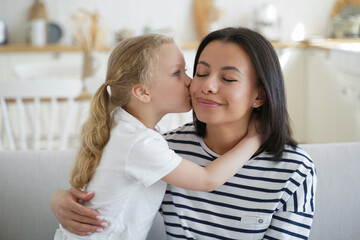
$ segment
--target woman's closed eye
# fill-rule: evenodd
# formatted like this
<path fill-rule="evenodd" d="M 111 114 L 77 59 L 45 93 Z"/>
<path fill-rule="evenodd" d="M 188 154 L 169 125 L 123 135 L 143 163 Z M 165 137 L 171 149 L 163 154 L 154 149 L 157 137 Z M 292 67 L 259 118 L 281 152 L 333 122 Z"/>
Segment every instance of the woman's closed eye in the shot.
<path fill-rule="evenodd" d="M 198 77 L 204 77 L 208 75 L 206 74 L 202 74 L 197 72 L 196 75 Z"/>
<path fill-rule="evenodd" d="M 237 80 L 236 79 L 232 79 L 226 78 L 223 77 L 223 80 L 227 82 L 237 82 Z"/>

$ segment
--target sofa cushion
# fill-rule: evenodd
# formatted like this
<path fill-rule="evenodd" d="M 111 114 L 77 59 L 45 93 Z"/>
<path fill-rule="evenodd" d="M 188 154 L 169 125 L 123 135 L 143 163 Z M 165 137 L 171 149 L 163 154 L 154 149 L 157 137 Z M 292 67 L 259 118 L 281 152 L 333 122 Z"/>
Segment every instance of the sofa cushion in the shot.
<path fill-rule="evenodd" d="M 309 240 L 320 240 L 324 239 L 331 240 L 337 240 L 341 239 L 346 240 L 358 239 L 360 235 L 360 229 L 357 220 L 360 215 L 360 206 L 359 202 L 360 196 L 359 186 L 360 160 L 360 142 L 351 142 L 347 143 L 308 144 L 300 146 L 310 154 L 315 163 L 318 180 L 316 196 L 316 208 L 312 227 Z"/>
<path fill-rule="evenodd" d="M 0 239 L 8 239 L 17 240 L 30 239 L 43 240 L 53 239 L 58 223 L 50 208 L 50 200 L 53 194 L 57 189 L 64 188 L 69 188 L 70 184 L 68 183 L 69 175 L 76 152 L 68 150 L 66 151 L 0 151 L 0 189 L 1 193 L 0 202 Z"/>

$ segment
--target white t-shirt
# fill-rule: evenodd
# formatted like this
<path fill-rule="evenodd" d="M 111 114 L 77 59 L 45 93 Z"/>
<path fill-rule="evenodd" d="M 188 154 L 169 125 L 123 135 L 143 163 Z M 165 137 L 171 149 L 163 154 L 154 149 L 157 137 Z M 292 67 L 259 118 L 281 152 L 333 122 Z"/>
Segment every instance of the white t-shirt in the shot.
<path fill-rule="evenodd" d="M 95 174 L 85 190 L 89 192 L 95 192 L 95 196 L 83 205 L 97 210 L 110 225 L 105 228 L 103 233 L 97 233 L 87 236 L 78 236 L 69 232 L 60 225 L 60 228 L 55 236 L 55 239 L 68 239 L 65 237 L 79 239 L 145 239 L 151 227 L 155 216 L 158 211 L 165 193 L 166 185 L 161 179 L 177 167 L 181 161 L 181 157 L 170 150 L 166 141 L 161 134 L 151 129 L 147 128 L 138 120 L 121 108 L 117 108 L 113 112 L 116 125 L 112 130 L 110 139 L 105 148 L 99 165 L 96 170 Z"/>

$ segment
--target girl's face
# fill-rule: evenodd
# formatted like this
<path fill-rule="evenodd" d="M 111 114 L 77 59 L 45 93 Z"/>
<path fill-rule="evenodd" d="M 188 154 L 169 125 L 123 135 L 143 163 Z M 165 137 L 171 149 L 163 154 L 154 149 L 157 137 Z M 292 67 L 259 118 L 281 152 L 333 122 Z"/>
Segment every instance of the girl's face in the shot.
<path fill-rule="evenodd" d="M 188 112 L 191 108 L 189 88 L 191 80 L 185 73 L 185 61 L 182 53 L 176 44 L 171 43 L 166 45 L 160 49 L 158 56 L 159 56 L 157 64 L 155 64 L 152 74 L 152 80 L 150 86 L 150 90 L 152 98 L 161 114 L 180 112 Z"/>
<path fill-rule="evenodd" d="M 191 84 L 190 89 L 192 100 L 192 105 L 198 119 L 208 124 L 247 124 L 250 118 L 253 107 L 259 107 L 262 103 L 258 97 L 260 92 L 255 86 L 256 73 L 250 58 L 243 48 L 234 43 L 229 43 L 218 41 L 213 41 L 208 44 L 201 53 L 194 78 Z"/>

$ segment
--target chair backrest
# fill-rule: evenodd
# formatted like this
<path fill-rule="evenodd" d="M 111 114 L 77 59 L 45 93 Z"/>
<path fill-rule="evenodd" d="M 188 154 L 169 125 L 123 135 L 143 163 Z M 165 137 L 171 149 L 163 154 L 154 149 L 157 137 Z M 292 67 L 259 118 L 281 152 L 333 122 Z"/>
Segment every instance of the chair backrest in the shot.
<path fill-rule="evenodd" d="M 42 149 L 67 149 L 70 139 L 70 134 L 79 136 L 79 129 L 72 130 L 73 123 L 79 122 L 75 117 L 75 100 L 80 94 L 82 90 L 82 84 L 81 80 L 68 80 L 34 81 L 12 82 L 0 82 L 0 101 L 1 105 L 0 120 L 1 133 L 0 140 L 0 150 L 15 150 L 19 149 L 24 150 L 33 149 L 37 150 Z"/>

